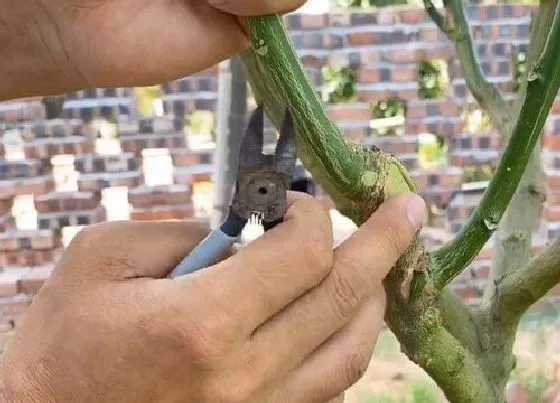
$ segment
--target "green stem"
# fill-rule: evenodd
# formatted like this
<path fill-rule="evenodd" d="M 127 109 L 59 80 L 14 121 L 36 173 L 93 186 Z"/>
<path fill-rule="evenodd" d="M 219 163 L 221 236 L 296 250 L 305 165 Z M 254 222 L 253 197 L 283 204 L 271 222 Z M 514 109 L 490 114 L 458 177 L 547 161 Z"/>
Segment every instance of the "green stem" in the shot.
<path fill-rule="evenodd" d="M 511 117 L 511 110 L 498 89 L 485 78 L 475 50 L 473 41 L 462 0 L 444 0 L 446 14 L 442 15 L 435 7 L 431 0 L 424 0 L 424 6 L 428 14 L 437 26 L 454 42 L 457 55 L 460 61 L 466 83 L 473 96 L 483 109 L 487 111 L 493 123 L 501 135 L 505 136 L 507 125 Z"/>
<path fill-rule="evenodd" d="M 296 127 L 298 143 L 298 154 L 313 176 L 320 179 L 321 183 L 336 201 L 343 203 L 348 199 L 352 200 L 358 196 L 360 189 L 359 185 L 365 162 L 362 155 L 353 151 L 346 143 L 340 131 L 331 121 L 315 90 L 310 84 L 300 61 L 297 57 L 292 43 L 287 34 L 281 17 L 277 15 L 271 15 L 249 19 L 253 50 L 242 55 L 256 99 L 263 101 L 268 115 L 278 127 L 281 123 L 286 105 L 289 105 Z M 316 132 L 317 127 L 321 128 L 321 132 Z"/>
<path fill-rule="evenodd" d="M 480 204 L 456 238 L 430 254 L 432 274 L 435 286 L 439 289 L 443 288 L 471 262 L 485 244 L 496 229 L 514 194 L 541 133 L 560 85 L 560 64 L 556 62 L 560 57 L 560 17 L 557 6 L 552 27 L 543 52 L 528 75 L 527 90 L 523 97 L 522 105 L 507 147 L 501 159 L 496 172 L 486 191 Z"/>
<path fill-rule="evenodd" d="M 545 198 L 545 190 L 542 183 L 543 179 L 541 152 L 542 154 L 542 141 L 538 141 L 535 147 L 519 185 L 501 221 L 494 245 L 494 255 L 488 283 L 485 291 L 484 298 L 485 302 L 492 298 L 496 283 L 504 276 L 524 266 L 532 256 L 532 244 L 534 227 L 540 216 L 541 209 Z M 538 12 L 532 22 L 530 45 L 526 63 L 528 67 L 523 79 L 523 84 L 520 90 L 521 95 L 526 92 L 527 75 L 543 50 L 552 25 L 556 7 L 558 0 L 547 0 L 541 2 Z M 517 101 L 515 109 L 517 117 L 519 115 L 521 103 Z"/>

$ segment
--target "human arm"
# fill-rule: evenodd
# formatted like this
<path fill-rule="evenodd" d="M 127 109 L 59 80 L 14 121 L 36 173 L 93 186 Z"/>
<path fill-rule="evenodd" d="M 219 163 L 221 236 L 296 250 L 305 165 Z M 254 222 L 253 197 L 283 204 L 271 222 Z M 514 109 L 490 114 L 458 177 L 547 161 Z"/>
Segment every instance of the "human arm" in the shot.
<path fill-rule="evenodd" d="M 249 15 L 286 12 L 302 5 L 304 0 L 261 1 L 253 0 L 223 1 L 215 6 L 203 0 L 156 1 L 146 0 L 61 0 L 26 2 L 14 0 L 0 0 L 0 100 L 34 96 L 54 95 L 83 88 L 150 85 L 179 78 L 200 71 L 221 61 L 249 46 L 245 33 L 243 17 Z"/>

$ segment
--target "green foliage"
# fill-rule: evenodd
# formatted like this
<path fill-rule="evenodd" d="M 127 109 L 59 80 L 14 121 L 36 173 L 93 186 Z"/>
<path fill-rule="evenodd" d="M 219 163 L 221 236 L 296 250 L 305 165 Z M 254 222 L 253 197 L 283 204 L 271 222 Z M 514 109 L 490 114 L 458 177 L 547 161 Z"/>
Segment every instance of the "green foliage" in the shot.
<path fill-rule="evenodd" d="M 448 158 L 447 147 L 443 138 L 430 134 L 424 134 L 418 137 L 420 142 L 418 151 L 419 157 L 419 163 L 420 167 L 425 169 L 446 166 L 448 162 Z"/>
<path fill-rule="evenodd" d="M 418 69 L 419 91 L 419 99 L 437 99 L 445 97 L 448 83 L 447 72 L 447 66 L 444 60 L 434 60 L 432 61 L 422 61 L 419 65 Z"/>
<path fill-rule="evenodd" d="M 323 96 L 323 101 L 332 103 L 341 102 L 348 102 L 354 99 L 355 95 L 355 90 L 356 72 L 354 68 L 348 66 L 338 67 L 327 66 L 322 69 L 322 73 L 324 85 Z"/>
<path fill-rule="evenodd" d="M 406 106 L 405 102 L 398 99 L 393 99 L 386 101 L 379 101 L 372 105 L 371 113 L 372 119 L 371 126 L 378 135 L 395 135 L 400 134 L 403 130 L 404 119 L 406 112 Z"/>
<path fill-rule="evenodd" d="M 463 173 L 462 182 L 465 183 L 488 181 L 492 178 L 495 169 L 491 165 L 485 164 L 484 165 L 468 166 L 463 169 Z"/>
<path fill-rule="evenodd" d="M 189 116 L 187 127 L 187 133 L 190 135 L 204 136 L 208 136 L 213 137 L 214 117 L 212 111 L 196 111 Z"/>
<path fill-rule="evenodd" d="M 136 101 L 136 107 L 139 114 L 144 117 L 150 117 L 155 116 L 154 101 L 161 98 L 163 94 L 163 89 L 158 85 L 154 85 L 156 86 L 138 87 L 134 88 L 134 90 Z"/>
<path fill-rule="evenodd" d="M 393 117 L 404 117 L 406 112 L 406 106 L 405 102 L 397 99 L 393 99 L 386 101 L 380 101 L 374 104 L 372 108 L 372 118 L 377 119 Z"/>
<path fill-rule="evenodd" d="M 484 110 L 477 107 L 467 106 L 462 113 L 462 117 L 465 130 L 469 133 L 474 134 L 487 133 L 492 131 L 493 127 L 491 119 L 488 113 Z"/>
<path fill-rule="evenodd" d="M 412 389 L 411 394 L 413 403 L 438 403 L 440 400 L 439 396 L 438 391 L 434 386 L 426 381 L 417 381 L 412 385 Z"/>
<path fill-rule="evenodd" d="M 398 340 L 394 334 L 389 330 L 385 330 L 379 334 L 375 349 L 375 356 L 382 359 L 393 359 L 401 354 L 400 351 L 400 344 Z"/>

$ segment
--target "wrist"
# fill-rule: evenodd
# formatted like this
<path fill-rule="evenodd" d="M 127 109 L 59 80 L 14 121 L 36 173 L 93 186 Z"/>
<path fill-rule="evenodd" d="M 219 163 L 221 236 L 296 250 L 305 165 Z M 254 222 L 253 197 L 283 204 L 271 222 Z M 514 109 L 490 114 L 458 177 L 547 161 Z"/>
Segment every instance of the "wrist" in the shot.
<path fill-rule="evenodd" d="M 36 10 L 28 4 L 15 0 L 3 0 L 2 5 L 7 2 L 7 9 L 0 17 L 0 56 L 2 61 L 0 69 L 0 100 L 37 96 L 52 95 L 62 93 L 74 88 L 78 88 L 80 83 L 75 74 L 68 68 L 69 62 L 66 57 L 66 53 L 62 44 L 55 18 Z"/>

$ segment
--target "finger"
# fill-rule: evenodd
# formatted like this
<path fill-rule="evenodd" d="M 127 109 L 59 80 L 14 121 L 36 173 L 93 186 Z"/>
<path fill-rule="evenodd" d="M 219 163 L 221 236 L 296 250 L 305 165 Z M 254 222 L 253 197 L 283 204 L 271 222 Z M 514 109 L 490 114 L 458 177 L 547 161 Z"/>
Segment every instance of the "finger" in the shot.
<path fill-rule="evenodd" d="M 160 278 L 166 276 L 176 264 L 208 234 L 209 230 L 206 225 L 197 222 L 179 221 L 134 221 L 126 222 L 114 221 L 90 226 L 79 232 L 69 245 L 58 266 L 61 273 L 65 272 L 64 267 L 71 262 L 72 270 L 72 275 L 83 274 L 88 276 L 109 279 L 122 279 L 144 277 Z"/>
<path fill-rule="evenodd" d="M 345 398 L 345 397 L 344 393 L 332 399 L 327 402 L 328 403 L 343 403 Z"/>
<path fill-rule="evenodd" d="M 333 251 L 332 228 L 328 211 L 317 201 L 310 196 L 302 193 L 297 194 L 291 193 L 289 198 L 296 201 L 288 208 L 284 221 L 229 258 L 211 267 L 176 280 L 179 294 L 199 295 L 204 305 L 211 306 L 214 310 L 222 308 L 237 325 L 249 335 L 258 326 L 308 290 L 317 285 L 327 274 L 332 266 Z"/>
<path fill-rule="evenodd" d="M 240 16 L 255 16 L 271 14 L 283 14 L 293 11 L 302 6 L 305 2 L 305 0 L 208 0 L 209 4 L 224 12 Z"/>
<path fill-rule="evenodd" d="M 361 307 L 355 317 L 344 327 L 315 351 L 287 377 L 281 389 L 290 402 L 300 403 L 324 402 L 348 389 L 360 379 L 367 369 L 372 357 L 379 331 L 382 325 L 385 306 L 384 293 L 380 293 Z M 343 394 L 341 401 L 339 396 L 332 401 L 343 402 Z"/>
<path fill-rule="evenodd" d="M 305 357 L 351 319 L 360 305 L 382 287 L 381 281 L 411 242 L 425 215 L 424 203 L 419 197 L 412 195 L 402 195 L 389 200 L 383 204 L 376 213 L 349 238 L 336 249 L 333 268 L 321 284 L 300 298 L 257 330 L 252 338 L 254 344 L 255 362 L 259 367 L 257 372 L 272 379 L 296 366 Z"/>

